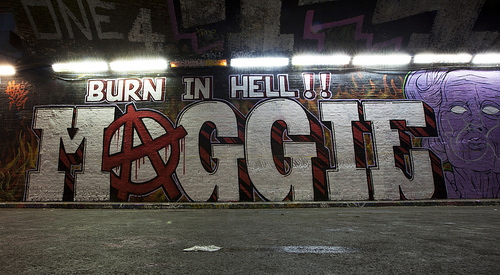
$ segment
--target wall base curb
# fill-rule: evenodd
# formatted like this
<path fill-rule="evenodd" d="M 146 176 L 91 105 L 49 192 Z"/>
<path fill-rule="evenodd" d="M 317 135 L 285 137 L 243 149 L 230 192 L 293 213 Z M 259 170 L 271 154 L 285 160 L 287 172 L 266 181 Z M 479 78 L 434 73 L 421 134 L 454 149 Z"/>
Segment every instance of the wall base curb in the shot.
<path fill-rule="evenodd" d="M 426 200 L 404 201 L 339 201 L 317 202 L 233 202 L 211 203 L 207 202 L 191 203 L 187 202 L 171 203 L 159 203 L 107 202 L 6 202 L 0 203 L 0 208 L 38 208 L 42 209 L 47 208 L 72 209 L 260 209 L 301 208 L 332 208 L 355 207 L 370 207 L 419 206 L 496 206 L 500 205 L 500 199 L 476 199 L 474 200 Z"/>

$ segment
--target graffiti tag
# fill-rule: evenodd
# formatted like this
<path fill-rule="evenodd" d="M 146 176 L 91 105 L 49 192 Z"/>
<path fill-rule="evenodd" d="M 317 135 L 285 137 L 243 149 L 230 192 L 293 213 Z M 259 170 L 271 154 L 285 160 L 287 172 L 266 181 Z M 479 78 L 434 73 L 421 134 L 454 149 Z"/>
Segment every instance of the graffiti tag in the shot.
<path fill-rule="evenodd" d="M 24 109 L 26 101 L 27 101 L 28 97 L 28 91 L 29 83 L 27 82 L 22 81 L 21 83 L 16 84 L 15 80 L 7 82 L 9 83 L 5 91 L 8 96 L 10 101 L 9 105 L 9 109 L 10 111 L 13 107 L 17 110 L 19 110 Z"/>

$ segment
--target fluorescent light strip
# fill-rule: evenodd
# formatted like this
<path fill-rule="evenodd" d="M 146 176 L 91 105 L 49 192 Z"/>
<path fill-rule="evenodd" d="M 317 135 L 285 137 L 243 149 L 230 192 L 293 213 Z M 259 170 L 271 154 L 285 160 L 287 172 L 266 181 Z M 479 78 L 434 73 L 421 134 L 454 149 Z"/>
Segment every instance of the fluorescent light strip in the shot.
<path fill-rule="evenodd" d="M 292 65 L 306 66 L 317 65 L 332 65 L 337 66 L 348 65 L 350 61 L 351 57 L 347 55 L 301 55 L 292 57 Z"/>
<path fill-rule="evenodd" d="M 100 61 L 86 61 L 82 62 L 77 62 L 59 63 L 53 64 L 52 67 L 55 72 L 62 72 L 83 73 L 87 73 L 104 72 L 108 70 L 108 66 L 106 62 Z"/>
<path fill-rule="evenodd" d="M 288 66 L 289 62 L 289 58 L 234 58 L 236 59 L 231 59 L 230 63 L 232 67 L 280 67 Z"/>
<path fill-rule="evenodd" d="M 353 57 L 352 64 L 358 66 L 391 66 L 406 65 L 411 62 L 411 56 L 404 54 L 392 54 L 388 55 L 359 55 Z"/>
<path fill-rule="evenodd" d="M 110 66 L 113 71 L 122 72 L 128 72 L 163 71 L 168 68 L 168 62 L 163 59 L 136 59 L 134 60 L 118 60 L 110 63 Z"/>
<path fill-rule="evenodd" d="M 227 66 L 227 61 L 226 59 L 216 60 L 211 60 L 209 59 L 205 60 L 199 59 L 195 59 L 197 60 L 191 60 L 171 61 L 170 63 L 170 67 L 174 68 L 179 67 L 208 67 L 223 66 Z"/>
<path fill-rule="evenodd" d="M 3 76 L 7 76 L 14 75 L 15 73 L 15 68 L 13 66 L 7 65 L 0 65 L 0 75 Z"/>
<path fill-rule="evenodd" d="M 476 54 L 473 59 L 472 62 L 474 64 L 500 64 L 500 53 L 487 53 L 485 54 Z"/>
<path fill-rule="evenodd" d="M 466 63 L 470 62 L 472 57 L 471 55 L 466 53 L 461 53 L 463 54 L 418 54 L 414 56 L 414 63 L 419 64 L 444 63 Z"/>

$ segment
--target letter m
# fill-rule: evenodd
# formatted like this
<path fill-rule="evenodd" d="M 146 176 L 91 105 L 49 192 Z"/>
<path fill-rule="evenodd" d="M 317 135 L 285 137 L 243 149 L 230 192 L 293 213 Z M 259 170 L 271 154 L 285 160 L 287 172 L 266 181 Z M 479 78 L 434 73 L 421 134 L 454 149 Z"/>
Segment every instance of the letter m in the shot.
<path fill-rule="evenodd" d="M 115 107 L 86 107 L 39 107 L 35 108 L 33 119 L 33 129 L 38 135 L 40 140 L 39 144 L 37 170 L 28 171 L 25 197 L 27 201 L 60 201 L 64 200 L 87 201 L 98 201 L 109 200 L 110 182 L 109 173 L 101 170 L 102 161 L 103 131 L 114 119 Z"/>

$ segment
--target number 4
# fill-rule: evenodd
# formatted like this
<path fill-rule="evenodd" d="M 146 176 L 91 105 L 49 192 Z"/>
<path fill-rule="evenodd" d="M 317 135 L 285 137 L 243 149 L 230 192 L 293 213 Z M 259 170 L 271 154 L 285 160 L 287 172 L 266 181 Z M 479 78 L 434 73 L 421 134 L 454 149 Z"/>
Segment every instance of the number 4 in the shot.
<path fill-rule="evenodd" d="M 132 42 L 140 42 L 145 43 L 146 48 L 148 51 L 161 51 L 163 44 L 165 41 L 165 36 L 157 33 L 153 33 L 152 29 L 151 16 L 151 9 L 141 8 L 133 24 L 131 29 L 128 34 L 128 39 Z M 158 43 L 156 50 L 155 50 L 154 43 Z"/>

